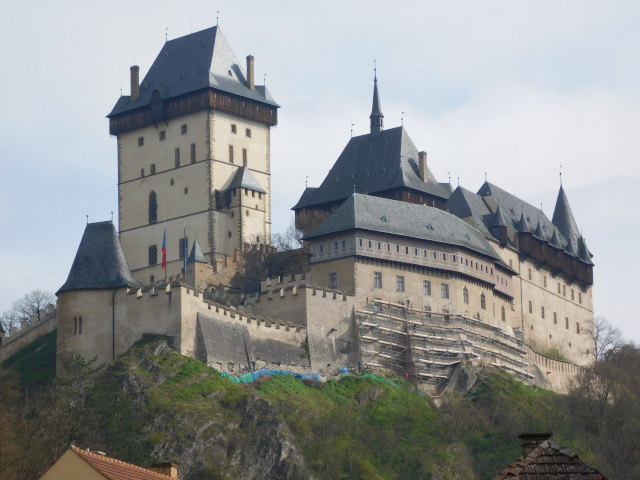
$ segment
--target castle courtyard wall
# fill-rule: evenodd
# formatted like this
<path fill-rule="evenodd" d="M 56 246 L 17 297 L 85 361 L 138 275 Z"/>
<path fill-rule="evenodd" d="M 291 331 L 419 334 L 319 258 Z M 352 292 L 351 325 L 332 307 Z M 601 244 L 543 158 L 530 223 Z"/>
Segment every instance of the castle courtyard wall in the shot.
<path fill-rule="evenodd" d="M 22 321 L 19 330 L 15 327 L 10 327 L 9 336 L 0 338 L 0 363 L 4 361 L 38 338 L 54 331 L 57 327 L 57 311 L 54 305 L 50 305 L 45 309 L 40 310 L 40 321 L 36 315 L 31 316 L 30 322 Z"/>

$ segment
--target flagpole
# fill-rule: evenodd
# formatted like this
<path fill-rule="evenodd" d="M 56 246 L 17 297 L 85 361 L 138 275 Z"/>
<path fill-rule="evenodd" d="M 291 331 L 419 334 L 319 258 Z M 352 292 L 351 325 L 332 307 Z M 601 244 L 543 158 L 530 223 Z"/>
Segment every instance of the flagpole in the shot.
<path fill-rule="evenodd" d="M 186 283 L 186 278 L 187 258 L 187 253 L 188 249 L 186 231 L 186 219 L 184 222 L 184 242 L 183 240 L 184 246 L 184 253 L 183 251 L 184 257 L 184 280 Z"/>
<path fill-rule="evenodd" d="M 165 218 L 164 227 L 163 242 L 162 251 L 163 257 L 162 264 L 162 268 L 164 271 L 164 275 L 165 285 L 166 283 L 167 278 L 166 257 L 166 220 Z"/>

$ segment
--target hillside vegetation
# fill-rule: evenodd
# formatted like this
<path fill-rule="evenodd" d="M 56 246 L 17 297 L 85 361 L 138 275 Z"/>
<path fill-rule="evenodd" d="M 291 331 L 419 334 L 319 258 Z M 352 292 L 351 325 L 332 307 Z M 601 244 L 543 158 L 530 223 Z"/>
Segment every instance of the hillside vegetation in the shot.
<path fill-rule="evenodd" d="M 615 478 L 638 478 L 640 427 L 636 420 L 623 423 L 617 403 L 592 397 L 595 390 L 584 383 L 582 393 L 569 398 L 526 386 L 501 371 L 484 368 L 469 393 L 450 396 L 438 407 L 403 381 L 349 375 L 323 384 L 287 376 L 264 377 L 251 384 L 236 384 L 200 362 L 177 354 L 162 337 L 149 337 L 138 343 L 125 355 L 100 370 L 77 357 L 67 364 L 68 375 L 51 382 L 23 367 L 28 356 L 37 369 L 51 352 L 42 345 L 12 359 L 12 369 L 0 369 L 0 407 L 5 419 L 0 425 L 0 470 L 7 479 L 36 479 L 72 442 L 81 447 L 104 451 L 107 455 L 145 466 L 161 460 L 179 463 L 181 477 L 188 479 L 260 478 L 319 479 L 359 478 L 374 479 L 489 479 L 522 454 L 517 435 L 524 431 L 554 431 L 554 439 L 572 448 L 583 460 Z M 617 442 L 631 437 L 630 449 L 613 452 L 623 464 L 612 463 L 612 453 L 601 437 L 608 432 L 604 420 L 626 430 L 619 432 Z M 637 412 L 636 392 L 625 391 L 626 410 Z M 621 471 L 624 464 L 637 469 Z M 33 358 L 38 351 L 43 358 Z"/>

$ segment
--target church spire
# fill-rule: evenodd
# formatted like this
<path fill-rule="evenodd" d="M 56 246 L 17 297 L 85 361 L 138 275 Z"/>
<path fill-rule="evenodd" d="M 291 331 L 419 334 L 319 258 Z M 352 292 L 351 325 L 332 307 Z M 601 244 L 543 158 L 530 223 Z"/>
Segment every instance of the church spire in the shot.
<path fill-rule="evenodd" d="M 575 247 L 578 239 L 581 235 L 571 210 L 567 196 L 562 185 L 561 184 L 559 191 L 557 200 L 553 215 L 552 222 L 558 229 L 562 235 L 567 241 L 571 238 Z"/>
<path fill-rule="evenodd" d="M 377 73 L 374 68 L 374 85 L 373 100 L 372 111 L 370 117 L 370 131 L 372 135 L 379 133 L 383 130 L 383 120 L 384 116 L 381 111 L 380 103 L 377 85 Z"/>

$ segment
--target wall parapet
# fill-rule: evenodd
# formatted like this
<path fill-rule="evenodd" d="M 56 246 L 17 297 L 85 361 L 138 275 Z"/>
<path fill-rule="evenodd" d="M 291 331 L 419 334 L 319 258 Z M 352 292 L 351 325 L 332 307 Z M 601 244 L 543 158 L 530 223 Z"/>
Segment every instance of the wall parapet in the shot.
<path fill-rule="evenodd" d="M 534 351 L 530 346 L 526 345 L 527 357 L 530 363 L 546 370 L 564 373 L 572 375 L 576 375 L 581 372 L 585 371 L 584 367 L 578 365 L 570 362 L 566 362 L 544 356 Z"/>
<path fill-rule="evenodd" d="M 57 326 L 57 309 L 55 305 L 51 304 L 44 309 L 40 309 L 40 321 L 37 315 L 32 315 L 29 321 L 22 321 L 19 329 L 14 326 L 10 327 L 9 336 L 0 339 L 0 362 L 5 360 L 32 341 L 53 331 Z"/>

